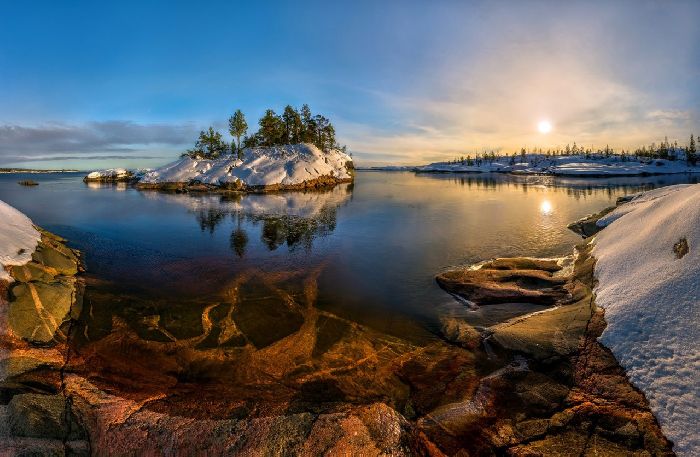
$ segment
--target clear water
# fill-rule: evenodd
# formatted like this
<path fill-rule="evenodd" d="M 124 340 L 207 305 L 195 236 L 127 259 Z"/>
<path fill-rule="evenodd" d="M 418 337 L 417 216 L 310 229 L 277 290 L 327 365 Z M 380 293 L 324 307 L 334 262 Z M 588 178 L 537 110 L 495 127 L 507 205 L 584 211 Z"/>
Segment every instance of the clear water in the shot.
<path fill-rule="evenodd" d="M 239 276 L 250 271 L 278 274 L 292 271 L 313 272 L 318 285 L 317 307 L 390 334 L 421 340 L 433 337 L 441 315 L 446 313 L 470 316 L 469 310 L 437 287 L 434 274 L 449 268 L 499 256 L 558 256 L 568 254 L 580 238 L 566 229 L 567 223 L 615 203 L 617 196 L 680 182 L 697 182 L 697 178 L 688 175 L 600 179 L 574 179 L 496 175 L 415 174 L 408 172 L 358 172 L 355 183 L 323 192 L 301 192 L 235 196 L 180 194 L 140 191 L 124 185 L 83 184 L 81 174 L 0 175 L 0 198 L 29 215 L 36 224 L 63 236 L 84 253 L 89 275 L 109 282 L 115 290 L 159 300 L 183 301 L 216 295 Z M 17 181 L 30 177 L 41 184 L 30 188 L 17 185 Z M 474 313 L 470 318 L 483 323 L 484 316 Z"/>

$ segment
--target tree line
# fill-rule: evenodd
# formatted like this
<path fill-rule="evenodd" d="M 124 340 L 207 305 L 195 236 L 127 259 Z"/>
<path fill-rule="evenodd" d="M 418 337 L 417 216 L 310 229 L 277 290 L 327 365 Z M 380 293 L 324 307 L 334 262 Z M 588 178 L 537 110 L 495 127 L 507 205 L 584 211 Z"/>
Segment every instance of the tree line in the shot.
<path fill-rule="evenodd" d="M 521 148 L 519 154 L 515 153 L 508 155 L 498 155 L 493 150 L 482 154 L 476 154 L 474 158 L 470 155 L 453 159 L 446 163 L 459 164 L 471 166 L 479 166 L 485 162 L 493 162 L 500 158 L 507 157 L 512 165 L 516 163 L 516 158 L 520 155 L 520 162 L 532 161 L 532 156 L 536 155 L 546 159 L 558 156 L 570 156 L 581 155 L 588 159 L 598 159 L 615 157 L 621 161 L 650 161 L 655 159 L 676 160 L 684 160 L 691 165 L 696 165 L 700 158 L 697 151 L 696 139 L 700 138 L 692 134 L 687 145 L 681 146 L 676 140 L 672 143 L 666 138 L 658 144 L 652 143 L 633 150 L 627 149 L 621 149 L 617 151 L 607 145 L 602 149 L 585 148 L 577 145 L 576 142 L 563 148 L 548 149 L 536 148 L 529 149 Z"/>
<path fill-rule="evenodd" d="M 228 120 L 229 132 L 233 139 L 230 146 L 223 138 L 220 132 L 211 127 L 206 130 L 201 131 L 194 147 L 181 155 L 199 159 L 213 159 L 229 153 L 237 155 L 240 160 L 243 156 L 243 149 L 255 147 L 269 147 L 288 144 L 309 143 L 313 144 L 323 151 L 328 152 L 332 149 L 340 149 L 346 152 L 346 147 L 337 144 L 335 129 L 329 119 L 319 114 L 314 115 L 308 105 L 304 104 L 300 111 L 288 104 L 280 116 L 273 109 L 267 109 L 258 122 L 259 129 L 248 136 L 248 124 L 244 114 L 239 108 Z"/>

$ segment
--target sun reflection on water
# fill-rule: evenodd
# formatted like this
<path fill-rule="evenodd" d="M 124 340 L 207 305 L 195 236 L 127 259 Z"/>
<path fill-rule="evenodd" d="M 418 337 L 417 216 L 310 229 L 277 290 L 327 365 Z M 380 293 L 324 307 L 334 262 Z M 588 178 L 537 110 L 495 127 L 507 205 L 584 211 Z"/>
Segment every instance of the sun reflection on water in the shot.
<path fill-rule="evenodd" d="M 552 213 L 553 209 L 551 202 L 547 200 L 545 200 L 541 202 L 540 207 L 540 211 L 542 215 L 549 215 Z"/>

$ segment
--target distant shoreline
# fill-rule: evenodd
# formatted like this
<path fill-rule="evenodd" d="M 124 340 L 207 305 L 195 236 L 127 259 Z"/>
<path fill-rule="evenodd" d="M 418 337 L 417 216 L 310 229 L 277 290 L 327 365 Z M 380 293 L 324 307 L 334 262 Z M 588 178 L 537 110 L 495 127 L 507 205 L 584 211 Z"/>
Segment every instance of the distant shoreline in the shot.
<path fill-rule="evenodd" d="M 8 168 L 0 168 L 0 174 L 17 174 L 24 173 L 37 174 L 60 173 L 75 173 L 82 172 L 79 170 L 70 169 L 50 170 L 40 170 L 30 169 Z"/>

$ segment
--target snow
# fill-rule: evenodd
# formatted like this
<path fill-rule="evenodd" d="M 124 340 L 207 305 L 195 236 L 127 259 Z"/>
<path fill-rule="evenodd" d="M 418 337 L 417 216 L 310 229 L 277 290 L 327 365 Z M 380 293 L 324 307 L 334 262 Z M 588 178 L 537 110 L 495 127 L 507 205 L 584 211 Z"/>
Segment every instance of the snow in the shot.
<path fill-rule="evenodd" d="M 132 172 L 124 168 L 116 168 L 91 172 L 87 175 L 87 179 L 101 179 L 106 178 L 115 179 L 126 178 L 131 176 Z"/>
<path fill-rule="evenodd" d="M 2 201 L 0 201 L 0 245 L 0 276 L 0 280 L 10 281 L 12 280 L 5 268 L 14 265 L 23 265 L 30 261 L 33 253 L 40 238 L 40 234 L 33 225 L 31 220 L 25 215 Z"/>
<path fill-rule="evenodd" d="M 678 455 L 700 455 L 700 435 L 696 432 L 700 419 L 700 276 L 700 184 L 670 186 L 639 194 L 602 219 L 599 225 L 608 226 L 597 235 L 593 253 L 597 259 L 595 273 L 599 283 L 595 291 L 597 304 L 605 309 L 607 327 L 601 336 L 601 342 L 610 349 L 627 372 L 633 384 L 644 392 L 664 432 L 674 443 L 674 449 Z M 687 239 L 690 251 L 679 260 L 672 248 L 682 237 Z"/>
<path fill-rule="evenodd" d="M 325 153 L 312 144 L 298 144 L 263 148 L 244 148 L 242 161 L 232 154 L 216 159 L 194 159 L 186 157 L 144 174 L 139 182 L 148 184 L 163 183 L 179 183 L 197 180 L 206 184 L 218 185 L 240 181 L 247 186 L 265 186 L 277 184 L 288 185 L 297 184 L 324 176 L 332 176 L 342 179 L 352 178 L 345 164 L 352 161 L 348 155 L 336 149 Z"/>
<path fill-rule="evenodd" d="M 548 157 L 541 154 L 527 154 L 524 159 L 517 155 L 513 160 L 509 157 L 498 157 L 493 162 L 483 159 L 479 165 L 475 163 L 468 165 L 466 161 L 462 163 L 438 162 L 423 166 L 412 168 L 416 172 L 469 172 L 473 173 L 492 172 L 523 174 L 547 174 L 561 176 L 631 176 L 661 174 L 694 173 L 700 173 L 700 166 L 690 166 L 684 159 L 672 160 L 658 159 L 642 161 L 629 156 L 624 162 L 620 156 L 613 156 L 607 157 L 594 155 L 587 157 L 583 155 L 559 156 Z"/>

